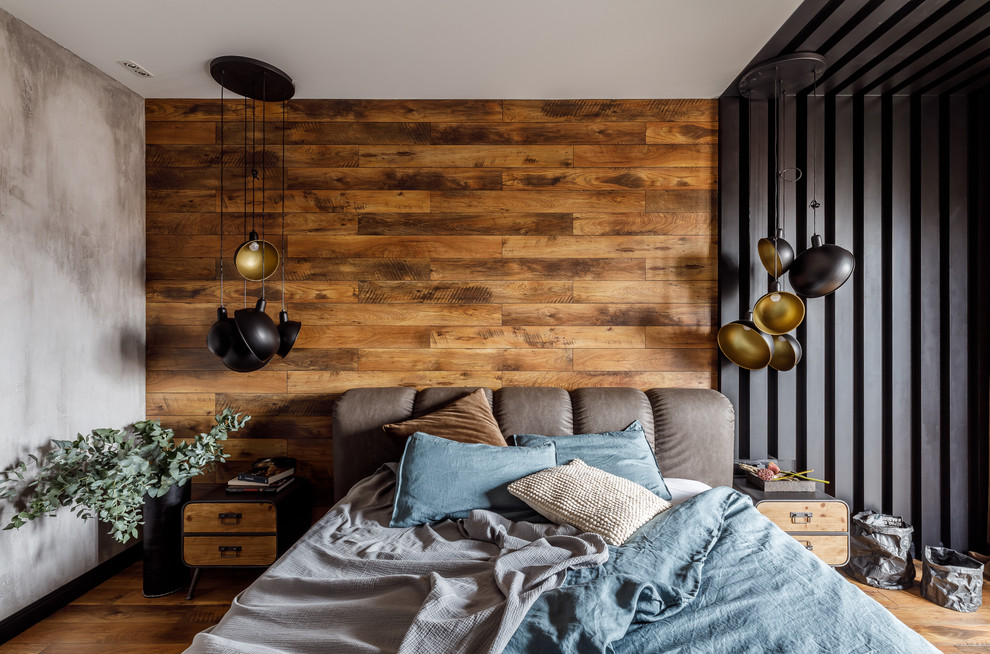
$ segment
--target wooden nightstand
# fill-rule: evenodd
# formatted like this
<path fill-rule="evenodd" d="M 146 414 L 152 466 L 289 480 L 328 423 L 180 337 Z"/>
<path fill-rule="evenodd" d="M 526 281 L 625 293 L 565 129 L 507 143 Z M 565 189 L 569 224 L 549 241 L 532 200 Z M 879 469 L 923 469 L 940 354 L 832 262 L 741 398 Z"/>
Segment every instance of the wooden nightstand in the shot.
<path fill-rule="evenodd" d="M 224 486 L 183 506 L 182 535 L 182 559 L 194 572 L 187 599 L 192 599 L 202 568 L 231 567 L 268 567 L 310 527 L 311 499 L 310 486 L 307 480 L 298 478 L 282 492 L 275 494 L 246 493 L 238 494 L 227 494 Z"/>
<path fill-rule="evenodd" d="M 849 537 L 849 509 L 846 503 L 820 491 L 809 493 L 766 493 L 749 485 L 744 478 L 736 478 L 733 488 L 751 497 L 756 509 L 832 567 L 841 566 L 848 562 L 850 550 Z"/>

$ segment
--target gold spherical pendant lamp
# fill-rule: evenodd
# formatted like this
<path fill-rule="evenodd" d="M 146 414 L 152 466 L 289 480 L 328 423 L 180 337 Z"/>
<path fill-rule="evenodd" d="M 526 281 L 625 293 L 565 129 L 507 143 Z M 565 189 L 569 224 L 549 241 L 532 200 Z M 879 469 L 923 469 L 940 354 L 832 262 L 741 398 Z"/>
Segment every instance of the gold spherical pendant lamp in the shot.
<path fill-rule="evenodd" d="M 280 261 L 279 251 L 273 244 L 260 238 L 256 231 L 251 231 L 248 239 L 237 248 L 234 256 L 236 269 L 245 278 L 250 281 L 261 281 L 271 276 L 278 268 Z"/>
<path fill-rule="evenodd" d="M 753 307 L 753 321 L 760 330 L 771 335 L 785 334 L 797 328 L 803 321 L 805 314 L 805 306 L 803 302 L 797 295 L 780 290 L 780 284 L 777 280 L 770 284 L 770 291 L 759 299 Z"/>
<path fill-rule="evenodd" d="M 793 335 L 790 334 L 774 335 L 773 340 L 774 345 L 773 350 L 773 354 L 769 365 L 776 370 L 784 372 L 791 370 L 796 367 L 802 358 L 803 352 L 801 345 Z"/>
<path fill-rule="evenodd" d="M 766 367 L 772 359 L 774 349 L 772 337 L 760 331 L 751 319 L 752 313 L 746 319 L 734 321 L 722 326 L 717 335 L 717 341 L 719 349 L 731 362 L 740 367 L 751 370 L 758 370 Z"/>

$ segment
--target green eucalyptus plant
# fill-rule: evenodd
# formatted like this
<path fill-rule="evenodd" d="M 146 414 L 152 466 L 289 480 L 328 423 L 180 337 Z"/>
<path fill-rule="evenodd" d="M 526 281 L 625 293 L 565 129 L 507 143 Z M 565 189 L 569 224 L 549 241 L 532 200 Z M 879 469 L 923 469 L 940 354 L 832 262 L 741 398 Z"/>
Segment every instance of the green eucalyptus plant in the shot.
<path fill-rule="evenodd" d="M 26 507 L 14 516 L 3 529 L 17 529 L 29 521 L 45 516 L 53 516 L 59 507 L 70 506 L 70 512 L 85 520 L 95 517 L 111 526 L 110 535 L 121 543 L 137 537 L 145 494 L 153 498 L 165 495 L 173 485 L 182 485 L 228 457 L 223 450 L 228 431 L 238 431 L 250 418 L 236 414 L 229 408 L 215 416 L 216 424 L 208 434 L 199 434 L 191 441 L 175 441 L 173 430 L 163 428 L 158 420 L 141 421 L 134 424 L 132 433 L 115 429 L 97 429 L 86 435 L 79 434 L 75 440 L 52 440 L 54 447 L 40 457 L 29 455 L 30 462 L 37 468 L 34 478 L 25 485 L 28 462 L 20 461 L 0 474 L 0 499 L 26 501 Z"/>

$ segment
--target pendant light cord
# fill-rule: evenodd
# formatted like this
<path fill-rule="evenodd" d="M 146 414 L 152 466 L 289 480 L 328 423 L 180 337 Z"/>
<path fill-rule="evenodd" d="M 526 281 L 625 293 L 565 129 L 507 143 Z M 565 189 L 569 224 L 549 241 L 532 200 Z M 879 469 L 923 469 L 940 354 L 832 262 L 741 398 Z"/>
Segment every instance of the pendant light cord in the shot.
<path fill-rule="evenodd" d="M 263 84 L 262 117 L 262 146 L 261 161 L 262 203 L 262 242 L 260 247 L 262 266 L 262 289 L 261 298 L 265 297 L 266 282 L 265 281 L 266 245 L 267 247 L 265 224 L 266 226 L 265 215 L 266 207 L 265 188 L 267 144 L 266 137 L 267 128 L 266 121 L 267 93 L 267 76 L 264 72 L 262 75 Z"/>
<path fill-rule="evenodd" d="M 248 239 L 247 211 L 248 197 L 248 146 L 248 99 L 246 94 L 243 99 L 244 129 L 243 128 L 244 148 L 243 167 L 244 165 L 243 186 L 244 195 L 242 200 L 243 206 L 243 221 L 244 241 Z M 242 276 L 243 280 L 243 307 L 247 308 L 247 279 Z"/>
<path fill-rule="evenodd" d="M 282 126 L 281 161 L 282 173 L 281 178 L 282 182 L 281 195 L 281 237 L 282 259 L 281 264 L 282 290 L 281 295 L 282 311 L 286 311 L 285 294 L 285 275 L 286 257 L 285 234 L 285 204 L 286 182 L 285 145 L 286 121 L 286 101 L 282 100 Z"/>
<path fill-rule="evenodd" d="M 224 143 L 224 70 L 221 70 L 221 79 L 220 83 L 221 87 L 220 124 L 221 128 L 220 141 L 220 205 L 219 209 L 220 219 L 220 235 L 219 239 L 220 247 L 220 306 L 223 307 L 224 303 L 224 296 L 223 292 L 224 282 L 223 259 L 223 246 L 224 224 L 223 216 L 224 200 L 224 153 L 225 155 Z"/>
<path fill-rule="evenodd" d="M 779 278 L 779 253 L 777 252 L 778 236 L 780 225 L 781 166 L 780 151 L 780 140 L 779 136 L 781 129 L 781 83 L 778 69 L 775 69 L 776 77 L 775 81 L 776 93 L 774 106 L 775 110 L 774 125 L 774 147 L 776 174 L 774 179 L 775 209 L 775 227 L 773 236 L 774 248 L 774 279 Z"/>
<path fill-rule="evenodd" d="M 244 240 L 247 240 L 248 233 L 247 220 L 247 199 L 248 195 L 247 190 L 248 170 L 247 172 L 248 162 L 248 133 L 247 118 L 248 114 L 247 107 L 247 96 L 243 97 L 243 111 L 244 123 L 243 136 L 244 140 L 243 157 L 244 174 L 243 181 L 243 188 L 244 196 L 242 200 L 243 222 Z"/>
<path fill-rule="evenodd" d="M 258 178 L 258 174 L 256 160 L 257 151 L 256 144 L 256 99 L 252 98 L 251 107 L 251 199 L 251 230 L 255 232 L 256 222 L 256 186 L 255 182 Z"/>
<path fill-rule="evenodd" d="M 818 140 L 817 135 L 817 119 L 818 77 L 817 68 L 813 68 L 814 82 L 812 116 L 813 157 L 812 163 L 814 167 L 815 173 L 812 178 L 813 184 L 813 198 L 810 206 L 813 212 L 813 234 L 817 234 L 817 209 L 821 205 L 817 200 L 817 144 Z"/>

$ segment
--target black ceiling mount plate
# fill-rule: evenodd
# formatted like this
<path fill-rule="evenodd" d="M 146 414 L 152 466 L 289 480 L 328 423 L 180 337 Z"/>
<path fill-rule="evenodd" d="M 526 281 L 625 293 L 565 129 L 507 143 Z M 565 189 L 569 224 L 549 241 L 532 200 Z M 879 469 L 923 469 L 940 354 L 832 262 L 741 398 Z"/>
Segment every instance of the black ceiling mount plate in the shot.
<path fill-rule="evenodd" d="M 738 85 L 740 94 L 744 97 L 760 100 L 777 97 L 777 84 L 779 80 L 781 90 L 792 95 L 812 86 L 816 78 L 821 76 L 826 68 L 826 59 L 817 53 L 807 52 L 799 52 L 770 59 L 754 66 L 745 72 Z"/>
<path fill-rule="evenodd" d="M 294 95 L 295 89 L 292 79 L 283 71 L 263 61 L 241 56 L 221 56 L 210 61 L 210 72 L 215 81 L 231 92 L 256 100 L 275 102 L 291 99 Z"/>

